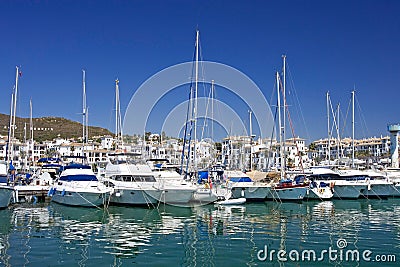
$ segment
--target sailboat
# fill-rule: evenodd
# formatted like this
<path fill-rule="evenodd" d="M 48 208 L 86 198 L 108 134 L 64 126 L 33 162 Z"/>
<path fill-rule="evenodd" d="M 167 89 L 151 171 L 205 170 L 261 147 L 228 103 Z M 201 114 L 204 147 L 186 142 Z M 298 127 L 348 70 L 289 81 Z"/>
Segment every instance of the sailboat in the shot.
<path fill-rule="evenodd" d="M 297 201 L 302 200 L 305 196 L 309 187 L 309 185 L 306 181 L 302 180 L 294 180 L 286 178 L 286 173 L 285 154 L 284 156 L 285 150 L 284 146 L 285 144 L 285 114 L 287 105 L 285 96 L 286 86 L 286 57 L 284 54 L 283 59 L 283 86 L 282 91 L 284 107 L 283 108 L 284 113 L 283 118 L 283 125 L 282 127 L 281 112 L 281 104 L 280 93 L 281 85 L 280 77 L 278 72 L 276 72 L 276 76 L 278 108 L 279 133 L 280 151 L 280 182 L 272 184 L 271 198 L 276 199 L 279 201 L 283 201 L 287 200 L 292 201 Z"/>
<path fill-rule="evenodd" d="M 127 153 L 123 151 L 124 146 L 123 143 L 122 126 L 119 96 L 119 80 L 115 79 L 115 108 L 115 153 L 108 153 L 107 160 L 102 177 L 104 184 L 112 189 L 110 197 L 110 203 L 117 205 L 151 205 L 157 203 L 157 199 L 151 197 L 147 195 L 146 191 L 155 191 L 151 195 L 157 195 L 158 191 L 155 187 L 156 182 L 155 178 L 147 164 L 138 164 L 135 160 L 134 156 L 141 156 L 131 153 Z"/>
<path fill-rule="evenodd" d="M 10 121 L 8 135 L 8 140 L 6 152 L 6 160 L 0 162 L 0 209 L 4 209 L 10 204 L 11 200 L 14 195 L 14 187 L 16 180 L 15 169 L 12 163 L 13 157 L 13 142 L 15 119 L 13 115 L 17 111 L 15 110 L 16 104 L 16 98 L 18 87 L 18 79 L 20 72 L 18 66 L 16 68 L 16 80 L 13 94 L 11 100 L 10 117 Z"/>
<path fill-rule="evenodd" d="M 10 203 L 13 196 L 14 190 L 13 186 L 9 182 L 7 169 L 8 165 L 6 161 L 1 161 L 0 164 L 0 209 L 3 209 L 7 207 Z"/>
<path fill-rule="evenodd" d="M 148 164 L 142 159 L 141 154 L 126 152 L 123 143 L 121 113 L 119 99 L 119 80 L 115 80 L 116 102 L 116 133 L 115 153 L 109 153 L 105 168 L 103 181 L 109 187 L 113 189 L 110 198 L 110 203 L 118 205 L 143 205 L 152 206 L 158 202 L 162 202 L 168 204 L 186 204 L 191 200 L 195 188 L 176 173 L 171 179 L 165 179 L 164 175 L 152 170 Z"/>
<path fill-rule="evenodd" d="M 352 155 L 351 159 L 347 159 L 347 163 L 342 170 L 337 170 L 333 175 L 324 170 L 325 173 L 320 173 L 322 169 L 317 170 L 318 172 L 312 177 L 316 177 L 319 181 L 331 183 L 335 198 L 353 198 L 353 199 L 361 197 L 370 198 L 386 198 L 395 194 L 395 189 L 392 183 L 384 173 L 380 173 L 374 170 L 362 171 L 356 169 L 355 148 L 354 142 L 355 138 L 355 120 L 354 115 L 355 111 L 354 107 L 355 103 L 355 92 L 354 89 L 351 93 L 352 113 L 352 142 L 351 147 Z M 330 162 L 330 143 L 329 139 L 330 135 L 329 128 L 329 115 L 328 117 L 328 162 Z M 345 159 L 337 157 L 336 161 L 346 162 Z M 329 99 L 329 95 L 327 93 L 327 103 Z M 334 116 L 334 123 L 337 124 Z M 313 169 L 313 173 L 317 172 Z M 339 132 L 338 134 L 338 140 L 339 138 Z"/>
<path fill-rule="evenodd" d="M 51 196 L 51 201 L 61 204 L 73 206 L 98 207 L 106 204 L 106 200 L 108 200 L 111 189 L 107 187 L 101 182 L 97 178 L 93 171 L 89 165 L 84 164 L 84 150 L 87 138 L 87 118 L 86 95 L 85 76 L 85 72 L 83 69 L 83 122 L 82 151 L 82 164 L 76 163 L 72 163 L 66 166 L 63 166 L 60 176 L 53 187 L 52 186 L 47 195 Z"/>
<path fill-rule="evenodd" d="M 195 75 L 194 86 L 190 86 L 190 95 L 188 105 L 188 111 L 184 134 L 184 145 L 182 151 L 181 173 L 183 173 L 183 169 L 185 153 L 186 143 L 187 142 L 186 138 L 189 134 L 188 147 L 188 158 L 186 164 L 186 175 L 192 174 L 191 180 L 195 183 L 195 187 L 196 189 L 193 195 L 192 202 L 196 204 L 209 204 L 222 199 L 226 199 L 230 197 L 230 190 L 221 187 L 220 184 L 214 183 L 212 178 L 215 173 L 215 170 L 208 168 L 205 170 L 200 171 L 197 162 L 197 144 L 198 146 L 197 137 L 197 109 L 199 65 L 199 30 L 196 31 L 195 56 Z M 193 149 L 193 161 L 190 163 L 191 149 Z M 214 86 L 214 82 L 212 82 L 211 93 L 213 96 Z M 193 128 L 193 141 L 191 136 Z M 199 173 L 201 173 L 201 177 L 199 177 Z M 188 130 L 189 125 L 191 128 Z"/>

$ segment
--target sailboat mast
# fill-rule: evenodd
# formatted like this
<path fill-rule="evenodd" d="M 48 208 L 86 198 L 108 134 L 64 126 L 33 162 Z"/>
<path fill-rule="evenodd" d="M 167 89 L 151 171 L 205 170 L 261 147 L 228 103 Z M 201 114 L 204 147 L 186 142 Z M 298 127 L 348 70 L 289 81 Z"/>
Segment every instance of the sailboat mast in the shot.
<path fill-rule="evenodd" d="M 32 113 L 33 108 L 32 103 L 32 99 L 30 99 L 30 137 L 31 139 L 30 142 L 31 158 L 31 162 L 33 165 L 34 161 L 34 138 L 33 133 L 34 135 L 33 128 L 33 111 Z"/>
<path fill-rule="evenodd" d="M 121 112 L 120 101 L 119 88 L 119 84 L 118 85 L 118 124 L 119 132 L 119 136 L 121 147 L 122 149 L 124 145 L 123 141 L 123 137 L 122 120 Z M 119 83 L 119 80 L 118 82 Z"/>
<path fill-rule="evenodd" d="M 86 121 L 86 93 L 85 74 L 85 70 L 82 70 L 83 75 L 82 88 L 83 86 L 82 105 L 83 109 L 82 116 L 83 114 L 82 123 L 82 127 L 83 125 L 82 132 L 82 156 L 84 156 L 85 145 L 86 141 L 86 127 L 85 129 Z M 83 162 L 83 157 L 82 160 Z"/>
<path fill-rule="evenodd" d="M 327 128 L 328 138 L 327 151 L 327 155 L 328 165 L 330 165 L 330 146 L 330 113 L 330 107 L 329 102 L 330 104 L 329 97 L 329 90 L 326 94 L 326 98 L 327 112 Z"/>
<path fill-rule="evenodd" d="M 115 106 L 116 110 L 115 117 L 115 133 L 116 145 L 116 149 L 118 149 L 119 143 L 119 81 L 117 78 L 115 81 Z"/>
<path fill-rule="evenodd" d="M 336 118 L 337 122 L 337 158 L 339 159 L 341 155 L 340 150 L 341 141 L 340 136 L 340 102 L 337 107 L 337 120 Z"/>
<path fill-rule="evenodd" d="M 211 137 L 213 140 L 214 136 L 214 91 L 215 89 L 214 80 L 210 81 L 212 82 L 211 91 L 211 120 L 212 118 L 211 125 Z"/>
<path fill-rule="evenodd" d="M 283 101 L 283 117 L 282 134 L 283 144 L 282 142 L 283 147 L 283 151 L 285 151 L 285 147 L 286 137 L 285 133 L 286 127 L 286 55 L 282 55 L 283 61 L 283 91 L 282 95 Z M 286 158 L 285 156 L 283 157 L 284 167 L 286 167 Z"/>
<path fill-rule="evenodd" d="M 15 136 L 16 114 L 16 110 L 18 91 L 18 85 L 19 69 L 17 65 L 16 67 L 16 72 L 15 85 L 13 97 L 12 102 L 10 117 L 10 122 L 12 121 L 12 123 L 10 123 L 10 134 L 9 143 L 11 144 L 10 149 L 10 160 L 13 160 L 14 154 L 14 150 L 13 141 Z"/>
<path fill-rule="evenodd" d="M 85 134 L 86 138 L 85 139 L 86 143 L 88 143 L 89 136 L 88 132 L 88 128 L 89 114 L 89 107 L 86 107 L 86 117 L 85 130 Z"/>
<path fill-rule="evenodd" d="M 276 77 L 277 91 L 278 117 L 279 131 L 279 135 L 280 153 L 279 151 L 280 157 L 280 174 L 281 180 L 284 176 L 284 162 L 283 158 L 284 158 L 283 152 L 283 147 L 282 143 L 283 139 L 282 127 L 281 114 L 281 109 L 280 90 L 280 83 L 279 74 L 280 73 L 276 72 Z"/>
<path fill-rule="evenodd" d="M 14 91 L 11 96 L 10 111 L 9 127 L 8 134 L 8 138 L 7 151 L 6 155 L 7 157 L 7 161 L 13 160 L 12 159 L 12 148 L 13 150 L 12 144 L 13 142 L 11 141 L 12 135 L 12 130 L 13 126 L 12 122 L 13 116 L 13 111 L 14 95 Z"/>
<path fill-rule="evenodd" d="M 213 145 L 212 154 L 212 161 L 216 160 L 215 159 L 214 153 L 216 148 L 215 145 L 215 143 L 213 139 L 214 137 L 214 88 L 214 80 L 212 80 L 211 93 L 211 140 Z"/>
<path fill-rule="evenodd" d="M 16 74 L 15 89 L 14 96 L 13 113 L 13 120 L 12 135 L 12 139 L 13 141 L 15 136 L 16 114 L 17 99 L 18 93 L 18 85 L 19 69 L 17 65 L 16 67 Z M 12 157 L 14 152 L 12 148 L 11 154 L 12 152 Z M 12 147 L 13 149 L 13 144 Z"/>
<path fill-rule="evenodd" d="M 354 152 L 355 147 L 355 143 L 354 145 L 355 139 L 355 129 L 354 125 L 355 121 L 354 108 L 355 95 L 355 91 L 353 89 L 352 94 L 352 168 L 356 167 L 354 166 L 355 150 Z"/>
<path fill-rule="evenodd" d="M 15 89 L 14 96 L 13 113 L 13 136 L 12 136 L 14 139 L 15 132 L 15 128 L 16 112 L 17 101 L 18 91 L 18 83 L 19 69 L 17 65 L 16 67 L 16 74 Z"/>
<path fill-rule="evenodd" d="M 115 81 L 115 106 L 116 110 L 115 115 L 115 138 L 118 143 L 118 81 L 119 83 L 118 79 L 116 80 Z"/>
<path fill-rule="evenodd" d="M 250 171 L 254 170 L 253 169 L 252 147 L 252 137 L 253 139 L 252 134 L 252 112 L 250 109 L 249 114 L 249 126 L 250 142 Z"/>
<path fill-rule="evenodd" d="M 194 158 L 194 169 L 197 170 L 197 150 L 196 146 L 197 140 L 197 108 L 198 88 L 198 70 L 199 50 L 199 32 L 197 29 L 196 34 L 196 47 L 195 66 L 195 85 L 194 104 L 194 148 L 193 152 Z"/>

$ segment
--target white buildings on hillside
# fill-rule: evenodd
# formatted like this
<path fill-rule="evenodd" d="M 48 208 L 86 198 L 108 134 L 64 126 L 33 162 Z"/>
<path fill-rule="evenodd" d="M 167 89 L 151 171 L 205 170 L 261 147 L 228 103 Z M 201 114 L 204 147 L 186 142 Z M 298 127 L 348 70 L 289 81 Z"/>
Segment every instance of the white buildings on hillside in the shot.
<path fill-rule="evenodd" d="M 205 167 L 210 164 L 220 163 L 231 169 L 254 169 L 263 170 L 281 166 L 279 151 L 280 144 L 274 139 L 261 139 L 253 140 L 248 136 L 230 136 L 223 139 L 218 151 L 212 143 L 206 140 L 191 143 L 191 147 L 185 146 L 184 163 L 188 160 L 193 166 L 195 161 L 200 168 Z M 82 143 L 59 138 L 39 144 L 35 143 L 32 151 L 32 145 L 23 143 L 14 139 L 13 146 L 14 150 L 13 154 L 16 167 L 20 167 L 33 159 L 36 163 L 39 158 L 53 156 L 86 156 L 90 165 L 100 161 L 105 161 L 109 152 L 115 150 L 115 139 L 109 135 L 96 139 L 100 142 L 90 142 L 83 147 Z M 321 139 L 313 142 L 310 146 L 311 150 L 305 145 L 305 139 L 297 137 L 287 139 L 284 145 L 285 163 L 290 168 L 306 168 L 328 158 L 328 139 Z M 144 159 L 165 159 L 174 164 L 182 164 L 182 142 L 177 139 L 163 140 L 161 145 L 159 135 L 152 135 L 148 142 L 144 142 L 139 138 L 135 144 L 124 144 L 123 151 L 144 155 Z M 378 159 L 388 157 L 390 146 L 390 138 L 387 136 L 355 140 L 355 148 L 356 156 L 361 156 Z M 340 140 L 340 144 L 336 139 L 331 138 L 329 151 L 332 159 L 339 157 L 351 157 L 352 151 L 352 140 L 348 138 Z M 7 137 L 0 136 L 0 159 L 7 159 Z M 193 152 L 196 147 L 196 153 Z"/>
<path fill-rule="evenodd" d="M 274 139 L 259 139 L 254 141 L 248 136 L 231 136 L 223 139 L 222 146 L 223 163 L 231 169 L 244 169 L 248 170 L 252 169 L 265 170 L 281 166 L 280 148 L 280 144 Z M 299 168 L 302 166 L 305 168 L 311 165 L 311 160 L 308 156 L 308 148 L 305 144 L 305 139 L 297 137 L 298 138 L 288 138 L 284 144 L 284 152 L 287 166 L 293 168 Z"/>
<path fill-rule="evenodd" d="M 322 139 L 312 142 L 311 146 L 312 148 L 312 158 L 320 160 L 327 160 L 329 152 L 330 150 L 330 156 L 331 160 L 338 158 L 348 157 L 352 157 L 352 138 L 347 138 L 341 139 L 340 142 L 335 138 L 331 138 L 328 143 L 328 139 Z M 386 158 L 389 156 L 390 146 L 390 137 L 388 136 L 381 137 L 363 138 L 365 139 L 354 140 L 354 146 L 355 156 L 358 157 L 373 158 L 377 159 Z M 330 146 L 327 145 L 330 143 Z"/>

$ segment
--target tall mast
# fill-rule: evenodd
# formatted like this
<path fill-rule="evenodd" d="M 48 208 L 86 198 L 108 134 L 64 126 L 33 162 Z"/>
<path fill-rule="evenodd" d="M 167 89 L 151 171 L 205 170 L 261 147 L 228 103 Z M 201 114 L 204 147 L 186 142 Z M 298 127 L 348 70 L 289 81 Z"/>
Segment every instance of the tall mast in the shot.
<path fill-rule="evenodd" d="M 13 126 L 12 122 L 13 116 L 13 110 L 14 96 L 14 92 L 13 92 L 11 96 L 10 111 L 9 125 L 8 136 L 7 153 L 6 152 L 7 160 L 7 161 L 11 161 L 12 159 L 12 143 L 13 143 L 11 139 L 12 137 L 12 130 Z M 14 88 L 12 89 L 14 90 Z"/>
<path fill-rule="evenodd" d="M 216 149 L 214 139 L 213 141 L 214 135 L 214 88 L 215 90 L 214 84 L 214 80 L 212 80 L 211 93 L 211 140 L 213 145 L 212 150 L 212 158 L 214 162 L 216 153 L 214 155 L 215 149 Z"/>
<path fill-rule="evenodd" d="M 250 109 L 249 114 L 249 126 L 250 142 L 250 171 L 252 171 L 253 167 L 252 149 L 252 137 L 253 139 L 252 134 L 252 112 Z"/>
<path fill-rule="evenodd" d="M 10 130 L 11 132 L 9 142 L 11 144 L 10 149 L 10 159 L 12 162 L 14 155 L 14 148 L 13 141 L 15 136 L 16 114 L 17 99 L 18 93 L 18 85 L 19 69 L 17 65 L 16 67 L 16 72 L 15 85 L 12 103 L 11 111 L 12 111 L 10 115 L 10 121 L 12 121 L 12 123 L 10 123 Z"/>
<path fill-rule="evenodd" d="M 26 146 L 27 144 L 27 124 L 25 121 L 24 126 L 24 141 L 23 141 Z M 27 153 L 23 153 L 25 154 L 23 160 L 23 166 L 26 171 L 27 168 L 27 164 L 28 166 L 27 161 L 28 163 L 27 158 L 28 154 Z"/>
<path fill-rule="evenodd" d="M 18 90 L 18 83 L 19 69 L 17 65 L 16 67 L 16 74 L 15 89 L 14 96 L 13 113 L 13 133 L 12 137 L 14 138 L 15 133 L 15 129 L 16 111 L 17 102 Z"/>
<path fill-rule="evenodd" d="M 355 96 L 355 92 L 353 89 L 352 94 L 352 168 L 356 167 L 354 166 L 355 150 L 354 152 L 355 146 L 355 135 L 354 122 L 355 124 L 354 117 L 354 104 Z"/>
<path fill-rule="evenodd" d="M 83 77 L 82 84 L 83 89 L 82 102 L 83 111 L 82 114 L 83 115 L 82 122 L 83 127 L 82 132 L 82 156 L 84 156 L 84 153 L 86 141 L 86 126 L 85 128 L 86 122 L 86 114 L 87 110 L 86 105 L 86 91 L 85 74 L 85 70 L 82 70 Z M 82 157 L 82 161 L 83 163 L 83 159 Z"/>
<path fill-rule="evenodd" d="M 120 85 L 118 83 L 118 117 L 119 117 L 118 121 L 119 135 L 121 147 L 123 148 L 124 144 L 123 143 L 123 137 L 122 120 L 120 104 L 119 86 Z M 119 83 L 119 81 L 117 82 Z"/>
<path fill-rule="evenodd" d="M 283 98 L 283 119 L 282 134 L 283 144 L 282 142 L 283 147 L 283 151 L 285 151 L 285 144 L 286 138 L 285 134 L 286 126 L 286 55 L 282 55 L 283 61 Z M 283 157 L 284 165 L 286 168 L 286 157 Z"/>
<path fill-rule="evenodd" d="M 276 72 L 276 78 L 277 90 L 278 118 L 279 130 L 279 134 L 280 154 L 280 166 L 281 164 L 280 172 L 280 176 L 282 180 L 284 177 L 284 162 L 283 158 L 284 158 L 283 152 L 283 147 L 282 143 L 283 139 L 282 127 L 281 114 L 281 109 L 280 90 L 280 83 L 279 74 L 280 73 Z"/>
<path fill-rule="evenodd" d="M 341 141 L 340 136 L 340 102 L 337 107 L 337 120 L 336 118 L 337 122 L 337 158 L 339 159 L 341 155 L 340 150 Z"/>
<path fill-rule="evenodd" d="M 197 150 L 196 146 L 197 140 L 197 107 L 198 87 L 198 70 L 199 50 L 199 30 L 197 30 L 196 33 L 196 47 L 195 66 L 195 85 L 194 104 L 194 149 L 193 153 L 194 157 L 194 166 L 195 172 L 197 169 Z"/>
<path fill-rule="evenodd" d="M 86 139 L 85 138 L 86 142 L 87 143 L 88 143 L 89 137 L 88 128 L 89 128 L 88 126 L 89 122 L 88 124 L 89 118 L 89 107 L 86 107 L 86 120 L 85 129 L 86 135 L 85 133 Z"/>
<path fill-rule="evenodd" d="M 329 94 L 329 90 L 326 94 L 326 98 L 327 112 L 327 130 L 328 136 L 327 151 L 327 155 L 328 165 L 330 165 L 330 132 L 330 115 Z"/>
<path fill-rule="evenodd" d="M 115 133 L 116 145 L 116 149 L 118 149 L 120 139 L 119 136 L 119 81 L 117 78 L 115 81 L 115 105 L 116 109 L 115 118 Z"/>
<path fill-rule="evenodd" d="M 214 136 L 214 126 L 213 128 L 214 122 L 214 91 L 215 89 L 214 80 L 210 81 L 212 82 L 211 91 L 211 120 L 212 118 L 211 125 L 211 137 L 213 140 Z"/>
<path fill-rule="evenodd" d="M 30 99 L 30 140 L 31 138 L 30 142 L 31 158 L 32 165 L 34 162 L 34 140 L 33 133 L 34 135 L 33 128 L 33 114 L 32 110 L 33 108 L 32 103 L 32 99 Z"/>

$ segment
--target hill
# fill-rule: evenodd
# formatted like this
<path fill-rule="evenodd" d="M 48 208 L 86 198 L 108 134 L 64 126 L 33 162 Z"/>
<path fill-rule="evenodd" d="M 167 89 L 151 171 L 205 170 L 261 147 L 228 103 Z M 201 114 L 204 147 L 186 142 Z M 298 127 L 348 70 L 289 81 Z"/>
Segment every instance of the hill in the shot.
<path fill-rule="evenodd" d="M 82 135 L 82 124 L 78 122 L 59 117 L 42 117 L 40 118 L 32 118 L 34 131 L 34 140 L 38 142 L 48 140 L 52 140 L 57 137 L 69 139 L 70 138 L 80 138 Z M 30 137 L 29 130 L 29 124 L 30 118 L 22 118 L 16 117 L 16 122 L 17 128 L 15 132 L 15 137 L 22 141 L 24 140 L 25 126 L 26 124 L 26 135 L 28 139 Z M 94 136 L 113 135 L 109 130 L 100 127 L 90 126 L 89 125 L 88 130 L 89 139 Z M 0 135 L 6 136 L 8 135 L 9 121 L 9 115 L 1 114 L 0 112 Z"/>

